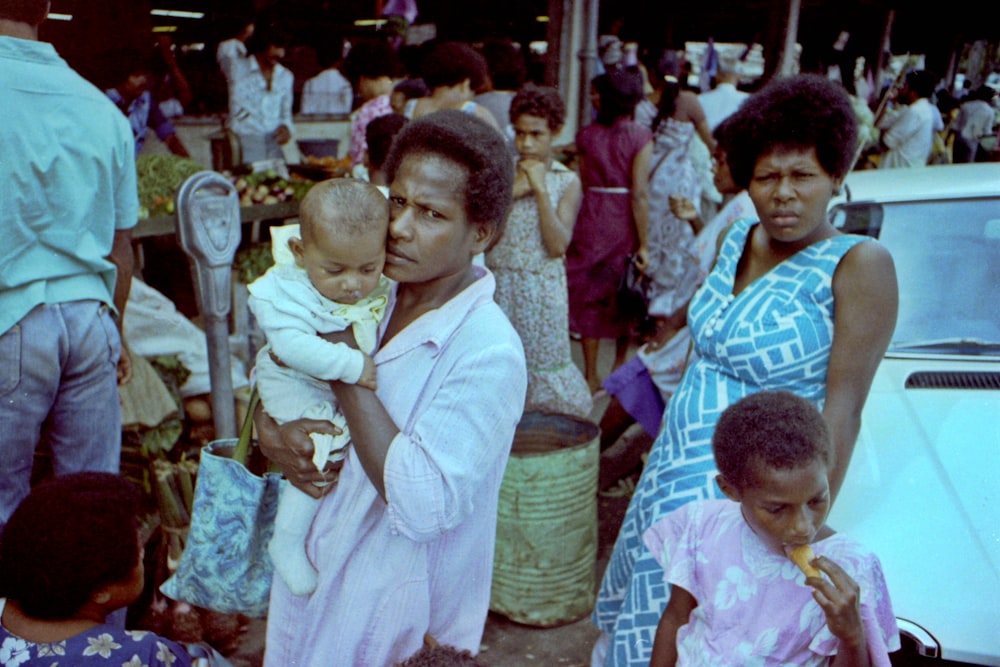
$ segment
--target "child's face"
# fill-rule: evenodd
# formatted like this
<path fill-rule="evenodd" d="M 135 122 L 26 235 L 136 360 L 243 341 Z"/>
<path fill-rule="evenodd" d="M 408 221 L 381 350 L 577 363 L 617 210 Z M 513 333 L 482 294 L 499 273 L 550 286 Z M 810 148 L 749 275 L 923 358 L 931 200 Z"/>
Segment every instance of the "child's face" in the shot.
<path fill-rule="evenodd" d="M 373 225 L 374 231 L 337 238 L 330 231 L 317 226 L 309 243 L 303 243 L 301 239 L 292 239 L 289 244 L 298 264 L 305 269 L 312 285 L 325 297 L 337 303 L 352 304 L 369 295 L 377 287 L 385 262 L 385 233 L 379 233 L 380 225 Z"/>
<path fill-rule="evenodd" d="M 141 595 L 145 586 L 145 576 L 144 561 L 145 553 L 144 548 L 140 548 L 138 562 L 128 577 L 122 581 L 107 585 L 101 589 L 102 593 L 108 597 L 104 603 L 109 610 L 127 607 L 136 601 Z"/>
<path fill-rule="evenodd" d="M 795 546 L 814 542 L 824 528 L 826 518 L 830 509 L 830 493 L 827 464 L 819 458 L 810 464 L 790 469 L 778 469 L 762 466 L 757 473 L 757 483 L 740 491 L 720 481 L 727 496 L 741 503 L 744 518 L 756 535 L 772 550 L 784 553 L 784 545 Z"/>
<path fill-rule="evenodd" d="M 554 137 L 552 131 L 549 127 L 547 119 L 529 114 L 522 114 L 514 121 L 513 126 L 515 134 L 515 145 L 520 157 L 524 159 L 533 159 L 545 162 L 551 157 L 551 148 Z"/>

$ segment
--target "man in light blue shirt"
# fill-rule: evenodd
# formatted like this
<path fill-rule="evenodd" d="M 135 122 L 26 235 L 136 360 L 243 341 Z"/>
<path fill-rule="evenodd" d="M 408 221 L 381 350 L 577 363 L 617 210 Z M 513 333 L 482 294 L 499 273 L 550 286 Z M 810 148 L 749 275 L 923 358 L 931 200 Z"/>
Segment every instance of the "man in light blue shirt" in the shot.
<path fill-rule="evenodd" d="M 0 239 L 0 450 L 5 464 L 0 472 L 0 530 L 29 489 L 34 452 L 39 443 L 46 443 L 56 475 L 83 470 L 119 471 L 121 422 L 117 384 L 130 376 L 130 364 L 122 349 L 119 327 L 132 274 L 131 229 L 137 221 L 138 202 L 132 131 L 127 120 L 103 93 L 70 69 L 51 44 L 38 41 L 38 28 L 48 13 L 47 0 L 23 0 L 0 3 L 0 145 Z"/>

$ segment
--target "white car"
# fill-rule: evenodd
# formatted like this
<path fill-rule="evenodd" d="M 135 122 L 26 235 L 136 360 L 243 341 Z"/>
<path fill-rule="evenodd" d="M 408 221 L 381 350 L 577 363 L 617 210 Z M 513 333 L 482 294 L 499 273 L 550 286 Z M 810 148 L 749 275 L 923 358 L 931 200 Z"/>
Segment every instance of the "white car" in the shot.
<path fill-rule="evenodd" d="M 905 648 L 893 657 L 896 665 L 1000 664 L 1000 162 L 852 172 L 847 178 L 844 194 L 831 208 L 832 220 L 843 230 L 878 237 L 894 257 L 900 290 L 899 316 L 891 344 L 877 372 L 863 414 L 861 431 L 845 482 L 830 517 L 830 525 L 874 549 L 882 562 Z"/>

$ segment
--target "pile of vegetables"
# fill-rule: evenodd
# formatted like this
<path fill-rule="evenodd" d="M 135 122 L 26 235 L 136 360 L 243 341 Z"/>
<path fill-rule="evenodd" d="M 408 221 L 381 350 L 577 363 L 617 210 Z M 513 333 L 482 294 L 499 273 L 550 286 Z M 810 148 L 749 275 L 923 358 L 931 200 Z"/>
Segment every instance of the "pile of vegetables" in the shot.
<path fill-rule="evenodd" d="M 175 210 L 174 195 L 186 178 L 206 169 L 194 160 L 169 154 L 144 154 L 136 160 L 140 209 L 139 218 L 173 214 Z M 301 200 L 314 182 L 293 176 L 285 178 L 272 170 L 252 174 L 246 169 L 220 172 L 236 187 L 241 207 L 265 204 L 273 204 Z"/>
<path fill-rule="evenodd" d="M 276 171 L 269 170 L 263 172 L 242 174 L 229 171 L 222 172 L 234 185 L 240 198 L 240 206 L 244 207 L 265 204 L 273 204 L 301 200 L 314 182 L 292 177 L 286 178 L 279 175 Z"/>
<path fill-rule="evenodd" d="M 139 219 L 153 216 L 174 214 L 174 196 L 177 188 L 188 178 L 194 174 L 206 170 L 200 164 L 190 159 L 170 154 L 143 154 L 136 159 L 140 208 Z"/>

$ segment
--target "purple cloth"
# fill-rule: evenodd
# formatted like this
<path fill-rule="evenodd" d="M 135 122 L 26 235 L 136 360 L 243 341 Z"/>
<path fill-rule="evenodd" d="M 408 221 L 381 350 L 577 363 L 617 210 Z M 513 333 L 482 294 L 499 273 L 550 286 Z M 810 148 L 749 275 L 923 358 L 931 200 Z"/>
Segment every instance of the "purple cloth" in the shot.
<path fill-rule="evenodd" d="M 654 437 L 658 434 L 665 408 L 665 404 L 645 365 L 639 357 L 633 357 L 605 379 L 602 384 L 609 394 L 617 399 L 622 406 L 643 428 L 648 434 Z"/>

